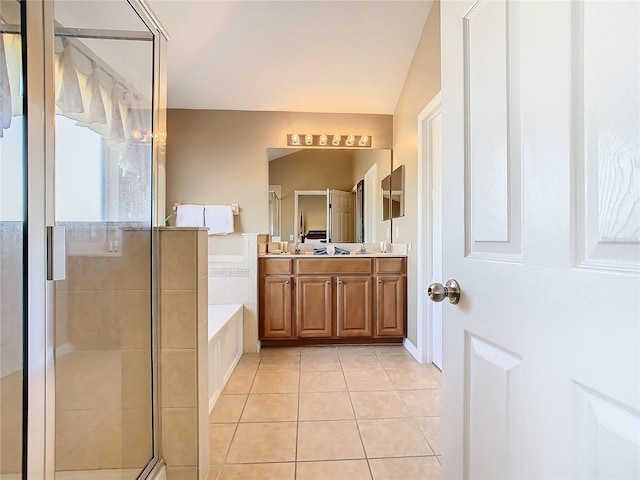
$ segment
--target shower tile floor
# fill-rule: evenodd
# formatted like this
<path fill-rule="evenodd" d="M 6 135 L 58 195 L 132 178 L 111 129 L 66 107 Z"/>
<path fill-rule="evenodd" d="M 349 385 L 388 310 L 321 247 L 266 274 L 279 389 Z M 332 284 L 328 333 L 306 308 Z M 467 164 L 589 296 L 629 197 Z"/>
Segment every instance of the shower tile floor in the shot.
<path fill-rule="evenodd" d="M 362 480 L 395 479 L 409 480 L 440 479 L 440 397 L 441 373 L 435 366 L 419 364 L 402 346 L 324 346 L 263 349 L 260 354 L 245 354 L 238 364 L 210 416 L 210 480 L 269 480 Z"/>

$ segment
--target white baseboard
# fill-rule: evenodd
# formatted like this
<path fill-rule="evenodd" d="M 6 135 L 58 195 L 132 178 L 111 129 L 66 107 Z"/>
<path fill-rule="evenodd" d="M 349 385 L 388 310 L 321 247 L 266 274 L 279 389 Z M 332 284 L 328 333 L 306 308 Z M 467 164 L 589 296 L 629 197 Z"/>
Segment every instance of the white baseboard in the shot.
<path fill-rule="evenodd" d="M 414 344 L 407 339 L 409 338 L 404 338 L 403 343 L 404 348 L 419 362 L 422 363 L 417 347 L 413 345 Z"/>

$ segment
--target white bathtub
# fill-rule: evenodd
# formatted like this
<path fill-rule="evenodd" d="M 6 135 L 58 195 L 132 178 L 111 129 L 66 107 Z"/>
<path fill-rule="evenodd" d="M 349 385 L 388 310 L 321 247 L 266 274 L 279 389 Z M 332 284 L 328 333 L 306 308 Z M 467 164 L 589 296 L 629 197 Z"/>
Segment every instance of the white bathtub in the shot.
<path fill-rule="evenodd" d="M 208 345 L 209 381 L 209 411 L 212 410 L 225 384 L 243 353 L 243 305 L 208 305 L 208 314 L 209 341 Z"/>

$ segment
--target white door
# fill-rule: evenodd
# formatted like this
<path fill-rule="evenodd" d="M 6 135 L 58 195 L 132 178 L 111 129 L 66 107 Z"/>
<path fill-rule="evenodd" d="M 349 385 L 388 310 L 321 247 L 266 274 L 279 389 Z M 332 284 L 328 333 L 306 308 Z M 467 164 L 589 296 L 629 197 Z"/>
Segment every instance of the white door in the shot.
<path fill-rule="evenodd" d="M 352 242 L 354 238 L 354 219 L 353 196 L 351 192 L 341 191 L 330 189 L 328 197 L 330 212 L 329 216 L 330 228 L 330 242 L 339 243 Z"/>
<path fill-rule="evenodd" d="M 639 34 L 640 2 L 515 2 L 495 1 L 441 2 L 443 141 L 443 279 L 457 278 L 463 291 L 459 305 L 443 304 L 444 349 L 443 400 L 443 478 L 640 479 L 640 338 L 639 334 L 640 262 Z"/>

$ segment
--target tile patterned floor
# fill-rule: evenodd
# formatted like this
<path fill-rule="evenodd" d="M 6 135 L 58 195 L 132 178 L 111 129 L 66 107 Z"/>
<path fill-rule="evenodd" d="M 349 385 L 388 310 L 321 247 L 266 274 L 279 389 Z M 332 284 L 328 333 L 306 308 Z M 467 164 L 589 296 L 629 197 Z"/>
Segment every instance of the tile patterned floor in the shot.
<path fill-rule="evenodd" d="M 416 480 L 440 478 L 440 371 L 432 366 L 420 365 L 402 346 L 324 346 L 264 349 L 260 354 L 243 355 L 210 416 L 210 480 L 374 480 L 389 479 Z"/>

